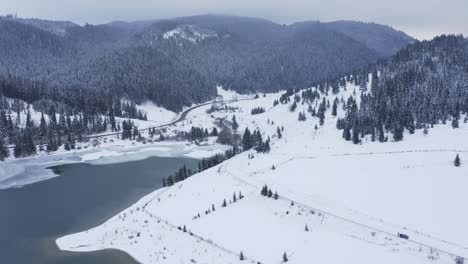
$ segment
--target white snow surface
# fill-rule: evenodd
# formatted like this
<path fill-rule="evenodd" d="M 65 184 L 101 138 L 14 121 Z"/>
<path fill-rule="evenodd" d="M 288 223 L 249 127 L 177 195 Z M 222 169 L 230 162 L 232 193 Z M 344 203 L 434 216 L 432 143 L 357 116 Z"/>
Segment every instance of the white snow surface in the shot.
<path fill-rule="evenodd" d="M 260 127 L 264 138 L 271 136 L 271 153 L 259 155 L 253 151 L 245 152 L 219 165 L 195 175 L 172 186 L 155 191 L 104 223 L 89 230 L 59 238 L 56 244 L 63 250 L 84 252 L 110 248 L 123 250 L 142 263 L 282 263 L 282 255 L 286 251 L 290 263 L 333 263 L 386 264 L 455 263 L 455 256 L 468 257 L 468 212 L 464 209 L 468 196 L 468 158 L 467 124 L 461 124 L 459 129 L 453 129 L 448 125 L 435 125 L 426 136 L 418 129 L 414 135 L 405 134 L 405 141 L 380 143 L 364 138 L 362 144 L 355 145 L 342 139 L 342 132 L 336 129 L 336 117 L 331 116 L 328 109 L 325 124 L 320 127 L 318 120 L 306 112 L 309 105 L 299 103 L 296 112 L 290 112 L 287 104 L 273 107 L 273 102 L 281 94 L 268 94 L 255 100 L 240 101 L 230 104 L 238 110 L 226 110 L 205 114 L 210 105 L 193 110 L 184 121 L 170 129 L 188 129 L 193 125 L 213 128 L 215 119 L 236 115 L 240 134 L 247 126 L 251 130 Z M 359 93 L 359 88 L 347 83 L 346 89 L 338 95 L 326 95 L 331 102 L 336 96 L 347 98 L 354 92 Z M 266 184 L 281 197 L 277 200 L 261 196 L 259 191 Z M 250 115 L 251 108 L 263 106 L 267 112 L 257 115 Z M 462 160 L 462 167 L 453 167 L 453 161 L 458 152 Z M 304 123 L 297 120 L 299 110 L 307 113 L 307 119 Z M 282 139 L 276 137 L 277 126 L 284 126 Z M 409 240 L 398 238 L 397 233 L 408 234 Z M 242 250 L 246 260 L 240 262 L 239 255 Z M 339 117 L 344 114 L 340 102 Z M 224 199 L 228 202 L 226 207 L 221 206 Z M 245 197 L 239 200 L 239 191 Z M 236 192 L 237 202 L 232 201 Z"/>
<path fill-rule="evenodd" d="M 189 41 L 193 43 L 197 43 L 207 38 L 217 37 L 217 33 L 214 31 L 197 27 L 193 25 L 180 25 L 175 28 L 175 29 L 168 31 L 163 34 L 163 38 L 166 39 L 172 39 L 170 38 L 179 39 L 184 39 Z"/>
<path fill-rule="evenodd" d="M 148 121 L 152 122 L 156 124 L 162 124 L 167 123 L 171 121 L 173 121 L 178 117 L 177 113 L 171 111 L 159 106 L 156 105 L 152 102 L 148 101 L 138 105 L 137 104 L 137 109 L 147 114 Z"/>
<path fill-rule="evenodd" d="M 224 89 L 222 86 L 217 86 L 217 92 L 218 96 L 221 96 L 223 100 L 230 101 L 236 101 L 236 100 L 252 98 L 253 96 L 249 94 L 240 94 L 235 91 L 231 90 Z"/>

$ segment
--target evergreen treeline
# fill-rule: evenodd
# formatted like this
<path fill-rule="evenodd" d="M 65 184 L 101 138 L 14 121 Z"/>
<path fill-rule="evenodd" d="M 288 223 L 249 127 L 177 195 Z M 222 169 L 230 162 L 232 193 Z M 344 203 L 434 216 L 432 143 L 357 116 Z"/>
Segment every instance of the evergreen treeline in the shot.
<path fill-rule="evenodd" d="M 251 115 L 255 115 L 260 114 L 265 112 L 265 109 L 262 107 L 256 107 L 251 110 Z"/>
<path fill-rule="evenodd" d="M 263 141 L 261 133 L 257 128 L 252 134 L 248 128 L 246 128 L 242 137 L 242 146 L 244 151 L 247 150 L 254 148 L 257 152 L 261 152 L 265 153 L 270 151 L 270 139 L 268 138 L 267 140 Z"/>
<path fill-rule="evenodd" d="M 293 101 L 288 110 L 294 112 L 300 102 L 309 104 L 308 112 L 313 116 L 319 118 L 319 124 L 323 126 L 325 119 L 325 112 L 331 107 L 331 116 L 336 116 L 339 103 L 345 111 L 345 117 L 337 120 L 337 128 L 343 131 L 342 135 L 345 140 L 358 144 L 364 136 L 369 136 L 372 141 L 385 142 L 389 140 L 402 141 L 405 133 L 413 134 L 416 129 L 422 129 L 426 135 L 430 128 L 437 124 L 449 124 L 454 128 L 459 128 L 459 122 L 467 122 L 468 104 L 468 40 L 462 36 L 444 35 L 429 41 L 417 42 L 400 51 L 395 55 L 363 69 L 355 71 L 343 77 L 324 81 L 317 85 L 317 89 L 307 89 L 302 91 L 289 89 L 273 104 L 288 104 L 293 96 Z M 324 98 L 320 101 L 322 93 L 338 94 L 348 82 L 353 83 L 363 92 L 358 95 L 355 90 L 347 100 L 337 98 L 331 103 Z M 304 121 L 307 117 L 301 112 L 298 117 L 298 121 Z M 318 108 L 314 107 L 314 101 Z M 461 120 L 462 115 L 466 116 Z"/>
<path fill-rule="evenodd" d="M 187 169 L 185 165 L 177 171 L 174 175 L 170 175 L 166 178 L 163 178 L 163 187 L 171 186 L 175 183 L 182 181 L 191 176 L 195 173 L 198 173 L 208 169 L 217 165 L 228 159 L 229 159 L 241 152 L 241 149 L 237 147 L 234 147 L 220 154 L 216 154 L 210 157 L 201 159 L 198 164 L 198 168 L 196 171 L 192 171 L 189 169 Z"/>
<path fill-rule="evenodd" d="M 138 130 L 131 120 L 124 121 L 120 124 L 115 119 L 116 116 L 139 116 L 145 118 L 147 117 L 137 110 L 135 105 L 131 103 L 116 103 L 109 108 L 112 110 L 105 115 L 89 111 L 81 112 L 74 111 L 69 108 L 63 107 L 56 109 L 54 104 L 46 111 L 48 119 L 43 111 L 39 122 L 35 122 L 31 117 L 31 106 L 25 104 L 21 101 L 16 99 L 11 102 L 0 96 L 0 137 L 3 146 L 11 144 L 14 145 L 13 153 L 15 157 L 22 157 L 34 154 L 37 150 L 35 145 L 39 145 L 40 150 L 43 150 L 43 145 L 46 145 L 46 151 L 54 151 L 64 144 L 67 150 L 73 149 L 76 140 L 81 141 L 84 136 L 90 134 L 101 133 L 109 130 L 117 132 L 122 130 L 122 139 L 136 139 L 139 135 Z M 44 108 L 44 104 L 38 108 Z"/>
<path fill-rule="evenodd" d="M 41 100 L 47 100 L 67 105 L 80 111 L 101 112 L 109 111 L 109 100 L 118 101 L 123 98 L 139 103 L 147 99 L 174 111 L 180 111 L 182 107 L 208 100 L 216 96 L 216 83 L 240 92 L 255 91 L 276 91 L 287 88 L 304 88 L 325 79 L 337 76 L 391 54 L 405 46 L 414 39 L 401 32 L 379 25 L 353 22 L 333 23 L 306 22 L 285 26 L 260 19 L 224 16 L 206 15 L 155 21 L 154 23 L 130 23 L 125 27 L 112 24 L 79 26 L 69 23 L 59 25 L 53 21 L 37 21 L 7 17 L 0 17 L 0 58 L 0 77 L 5 95 L 22 99 L 29 103 Z M 185 33 L 195 38 L 203 32 L 207 37 L 193 41 L 176 36 L 164 39 L 163 33 L 182 27 Z M 39 25 L 46 24 L 58 26 L 63 30 L 62 34 Z M 372 35 L 372 41 L 362 37 Z"/>
<path fill-rule="evenodd" d="M 201 172 L 217 165 L 227 160 L 244 151 L 254 148 L 257 152 L 264 153 L 270 151 L 270 139 L 263 141 L 261 133 L 257 128 L 252 134 L 247 127 L 242 137 L 241 146 L 234 145 L 231 149 L 227 150 L 223 153 L 214 155 L 210 157 L 201 159 L 198 164 L 197 171 L 192 171 L 188 170 L 185 165 L 181 168 L 173 175 L 169 175 L 168 177 L 163 179 L 163 187 L 171 186 L 175 183 L 182 181 L 191 176 L 192 174 Z M 200 133 L 200 135 L 208 135 L 207 131 L 200 128 L 192 127 L 191 132 L 186 134 L 190 136 L 193 131 L 195 134 Z M 222 131 L 225 130 L 231 130 L 228 128 L 224 128 L 219 134 L 218 137 L 222 136 Z M 212 134 L 215 131 L 217 130 L 213 129 Z M 233 117 L 233 121 L 235 121 L 235 117 Z M 232 136 L 234 135 L 230 134 L 232 138 Z M 232 139 L 229 141 L 232 142 Z"/>
<path fill-rule="evenodd" d="M 192 126 L 189 132 L 183 131 L 179 131 L 177 134 L 176 138 L 181 139 L 192 141 L 202 140 L 207 138 L 211 136 L 218 136 L 218 132 L 216 127 L 211 130 L 211 132 L 208 131 L 208 129 L 200 127 L 194 127 Z"/>
<path fill-rule="evenodd" d="M 337 127 L 343 130 L 343 137 L 356 143 L 360 143 L 360 138 L 370 134 L 372 140 L 383 142 L 389 140 L 386 133 L 391 133 L 393 141 L 403 140 L 405 131 L 410 134 L 414 133 L 416 129 L 424 129 L 424 133 L 435 124 L 443 124 L 450 123 L 453 128 L 457 128 L 462 114 L 468 114 L 468 41 L 462 36 L 440 36 L 431 41 L 418 42 L 404 49 L 389 59 L 371 67 L 369 71 L 365 71 L 353 78 L 360 82 L 363 89 L 370 83 L 370 93 L 361 93 L 359 106 L 355 98 L 349 98 L 345 105 L 346 115 L 344 119 L 338 120 Z"/>

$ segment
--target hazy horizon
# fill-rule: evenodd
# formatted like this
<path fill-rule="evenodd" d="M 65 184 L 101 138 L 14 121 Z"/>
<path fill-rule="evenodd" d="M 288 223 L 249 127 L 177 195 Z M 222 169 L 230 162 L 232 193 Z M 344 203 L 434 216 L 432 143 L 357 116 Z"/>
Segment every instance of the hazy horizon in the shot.
<path fill-rule="evenodd" d="M 325 1 L 313 0 L 292 0 L 287 2 L 280 0 L 227 0 L 223 1 L 209 0 L 201 0 L 194 2 L 186 0 L 136 0 L 132 1 L 118 0 L 102 0 L 98 1 L 88 0 L 17 0 L 13 2 L 6 0 L 0 0 L 0 15 L 16 14 L 20 17 L 70 21 L 80 24 L 88 23 L 93 24 L 102 24 L 114 21 L 135 21 L 159 19 L 206 14 L 222 14 L 239 16 L 263 18 L 277 23 L 284 24 L 309 20 L 325 22 L 345 20 L 368 22 L 387 25 L 404 32 L 418 39 L 429 39 L 442 34 L 461 34 L 468 35 L 468 17 L 465 12 L 468 8 L 468 1 L 458 0 L 443 1 L 439 0 L 414 0 L 410 2 L 401 0 L 396 0 L 391 2 L 380 0 L 358 0 L 354 1 L 334 0 Z"/>

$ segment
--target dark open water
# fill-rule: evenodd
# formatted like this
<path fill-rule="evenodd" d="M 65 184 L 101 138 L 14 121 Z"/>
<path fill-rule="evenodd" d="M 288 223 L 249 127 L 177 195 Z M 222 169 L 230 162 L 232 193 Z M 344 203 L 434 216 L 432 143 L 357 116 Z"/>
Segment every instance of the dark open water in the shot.
<path fill-rule="evenodd" d="M 86 253 L 75 253 L 59 251 L 55 243 L 55 239 L 61 236 L 91 228 L 100 224 L 135 202 L 140 198 L 162 186 L 162 178 L 173 172 L 185 164 L 190 168 L 194 168 L 198 160 L 186 158 L 170 158 L 152 157 L 145 160 L 106 165 L 93 165 L 82 163 L 58 166 L 51 168 L 61 176 L 20 188 L 0 190 L 0 264 L 107 264 L 131 264 L 136 263 L 131 257 L 124 253 L 116 250 L 108 250 Z"/>

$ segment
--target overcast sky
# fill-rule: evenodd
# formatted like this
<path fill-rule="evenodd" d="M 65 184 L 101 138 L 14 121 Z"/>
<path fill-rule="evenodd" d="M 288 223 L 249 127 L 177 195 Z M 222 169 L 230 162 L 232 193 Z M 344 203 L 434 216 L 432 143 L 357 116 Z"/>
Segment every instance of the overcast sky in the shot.
<path fill-rule="evenodd" d="M 103 23 L 115 20 L 134 20 L 155 19 L 198 14 L 213 13 L 260 17 L 268 19 L 281 23 L 289 23 L 297 21 L 310 20 L 330 21 L 339 20 L 355 20 L 385 24 L 404 31 L 419 39 L 427 39 L 443 33 L 462 33 L 468 37 L 468 0 L 0 0 L 0 14 L 16 14 L 21 17 L 31 17 L 58 20 L 69 20 L 79 23 L 88 22 L 92 24 Z"/>

